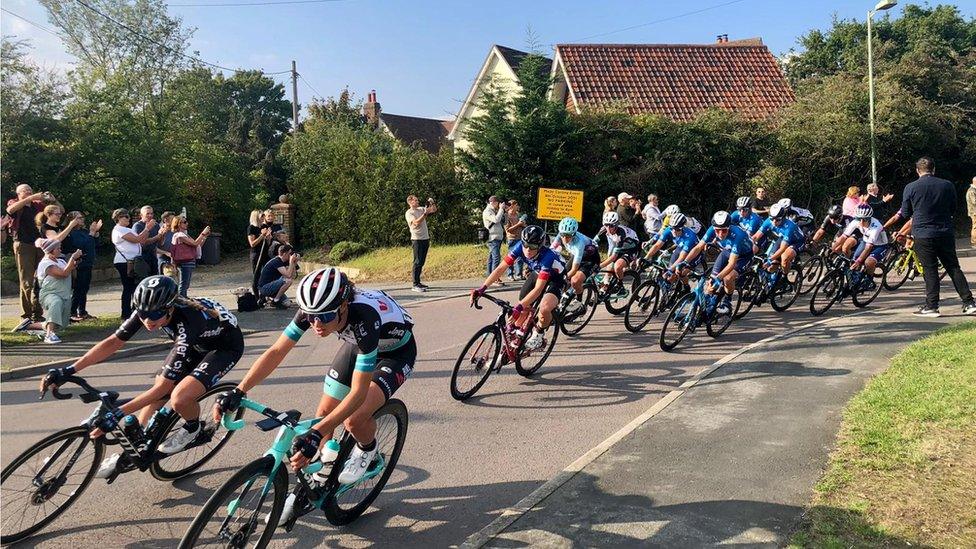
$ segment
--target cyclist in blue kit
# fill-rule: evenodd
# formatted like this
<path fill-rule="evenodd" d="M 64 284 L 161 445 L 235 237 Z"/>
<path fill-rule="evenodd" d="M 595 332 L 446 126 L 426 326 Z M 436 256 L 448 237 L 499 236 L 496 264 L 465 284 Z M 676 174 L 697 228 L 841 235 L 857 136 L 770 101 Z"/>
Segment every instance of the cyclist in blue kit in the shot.
<path fill-rule="evenodd" d="M 749 234 L 739 227 L 732 224 L 731 215 L 725 211 L 717 211 L 712 218 L 712 225 L 706 232 L 702 239 L 688 255 L 684 262 L 690 262 L 695 259 L 704 251 L 708 244 L 717 244 L 722 250 L 716 259 L 712 272 L 712 277 L 722 282 L 724 296 L 716 311 L 721 314 L 728 314 L 731 310 L 731 301 L 738 276 L 747 268 L 753 257 L 753 242 Z M 706 292 L 710 293 L 714 291 L 711 285 L 706 285 Z"/>
<path fill-rule="evenodd" d="M 736 205 L 736 211 L 731 213 L 732 224 L 737 225 L 751 235 L 755 234 L 760 228 L 764 220 L 763 217 L 756 213 L 752 209 L 752 201 L 751 197 L 745 196 L 737 198 Z"/>
<path fill-rule="evenodd" d="M 767 251 L 767 262 L 771 272 L 775 270 L 774 262 L 781 261 L 783 272 L 789 272 L 792 262 L 805 247 L 806 239 L 801 229 L 791 220 L 786 218 L 790 209 L 782 203 L 777 203 L 770 207 L 770 216 L 753 236 L 753 240 L 757 240 L 764 236 L 769 236 L 772 242 Z"/>
<path fill-rule="evenodd" d="M 699 244 L 699 239 L 693 230 L 686 226 L 687 217 L 680 212 L 670 216 L 670 224 L 660 235 L 644 256 L 644 261 L 650 261 L 665 245 L 674 244 L 669 266 L 673 268 L 680 263 L 684 262 L 687 264 L 681 269 L 674 269 L 676 275 L 686 280 L 689 270 L 702 262 L 703 256 L 698 256 L 692 261 L 685 261 L 689 254 Z M 673 283 L 673 276 L 669 281 Z"/>

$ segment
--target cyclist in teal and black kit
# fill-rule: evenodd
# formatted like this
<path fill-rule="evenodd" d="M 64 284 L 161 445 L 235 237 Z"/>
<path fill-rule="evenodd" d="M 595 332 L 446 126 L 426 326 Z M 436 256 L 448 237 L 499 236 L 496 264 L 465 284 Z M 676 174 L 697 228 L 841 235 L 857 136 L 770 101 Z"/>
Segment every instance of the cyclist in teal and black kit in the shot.
<path fill-rule="evenodd" d="M 712 225 L 706 232 L 702 239 L 688 255 L 685 261 L 690 262 L 703 252 L 708 244 L 716 244 L 721 247 L 721 251 L 714 264 L 711 276 L 722 282 L 724 287 L 724 297 L 717 309 L 718 314 L 726 314 L 731 311 L 731 301 L 735 288 L 737 278 L 749 265 L 753 257 L 753 242 L 749 234 L 739 227 L 732 224 L 730 214 L 725 211 L 718 211 L 713 215 Z M 710 285 L 706 285 L 706 291 L 711 293 L 712 289 Z"/>
<path fill-rule="evenodd" d="M 767 251 L 767 261 L 770 265 L 768 269 L 772 272 L 775 268 L 774 262 L 781 260 L 783 272 L 789 272 L 792 262 L 805 247 L 806 239 L 801 229 L 792 221 L 787 218 L 789 208 L 780 203 L 770 206 L 770 216 L 753 236 L 753 240 L 757 240 L 764 236 L 769 236 L 772 242 Z"/>
<path fill-rule="evenodd" d="M 573 218 L 567 217 L 560 221 L 558 228 L 559 236 L 550 246 L 554 251 L 559 252 L 570 267 L 565 276 L 576 295 L 581 295 L 583 282 L 599 268 L 600 258 L 599 251 L 594 241 L 578 231 L 578 222 Z M 574 299 L 567 306 L 567 312 L 574 313 L 583 306 L 579 299 Z"/>

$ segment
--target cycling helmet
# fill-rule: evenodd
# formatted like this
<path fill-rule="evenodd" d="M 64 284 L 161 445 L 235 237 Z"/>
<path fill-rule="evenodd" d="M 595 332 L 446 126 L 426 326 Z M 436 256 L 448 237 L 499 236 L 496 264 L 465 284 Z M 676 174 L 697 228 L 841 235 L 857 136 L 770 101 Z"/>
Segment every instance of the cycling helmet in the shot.
<path fill-rule="evenodd" d="M 171 307 L 179 294 L 178 284 L 171 277 L 160 275 L 154 275 L 142 280 L 134 291 L 131 301 L 132 309 L 139 313 L 152 313 Z"/>
<path fill-rule="evenodd" d="M 560 221 L 558 228 L 558 233 L 566 235 L 573 235 L 577 232 L 579 227 L 578 223 L 574 218 L 570 217 L 566 217 Z"/>
<path fill-rule="evenodd" d="M 545 239 L 545 232 L 542 227 L 535 225 L 529 225 L 524 228 L 521 233 L 521 240 L 524 245 L 542 246 Z"/>
<path fill-rule="evenodd" d="M 670 224 L 672 227 L 681 228 L 686 224 L 687 218 L 685 215 L 679 212 L 670 217 Z"/>
<path fill-rule="evenodd" d="M 731 218 L 730 214 L 726 211 L 717 211 L 712 218 L 712 226 L 716 228 L 727 228 L 731 227 Z"/>
<path fill-rule="evenodd" d="M 751 198 L 747 196 L 742 196 L 737 199 L 736 204 L 736 208 L 738 209 L 751 208 Z"/>
<path fill-rule="evenodd" d="M 792 207 L 792 202 L 790 198 L 784 198 L 780 200 L 776 203 L 778 204 L 787 210 L 791 209 Z"/>
<path fill-rule="evenodd" d="M 832 219 L 838 219 L 842 217 L 843 213 L 843 208 L 839 205 L 831 205 L 827 212 L 828 217 Z"/>
<path fill-rule="evenodd" d="M 873 209 L 870 205 L 866 204 L 862 204 L 856 207 L 854 214 L 855 219 L 869 219 L 873 217 Z"/>
<path fill-rule="evenodd" d="M 315 314 L 336 311 L 343 301 L 347 300 L 351 296 L 353 288 L 345 274 L 335 267 L 327 267 L 310 272 L 300 281 L 296 294 L 296 301 L 301 311 L 311 314 Z"/>
<path fill-rule="evenodd" d="M 612 212 L 606 212 L 603 216 L 602 223 L 605 225 L 612 225 L 614 226 L 619 225 L 619 216 L 616 212 L 610 211 Z"/>
<path fill-rule="evenodd" d="M 788 208 L 782 202 L 778 202 L 770 207 L 769 214 L 770 219 L 783 219 L 787 216 Z"/>
<path fill-rule="evenodd" d="M 682 213 L 680 209 L 675 203 L 666 207 L 664 211 L 662 212 L 664 216 L 671 216 L 678 213 Z"/>

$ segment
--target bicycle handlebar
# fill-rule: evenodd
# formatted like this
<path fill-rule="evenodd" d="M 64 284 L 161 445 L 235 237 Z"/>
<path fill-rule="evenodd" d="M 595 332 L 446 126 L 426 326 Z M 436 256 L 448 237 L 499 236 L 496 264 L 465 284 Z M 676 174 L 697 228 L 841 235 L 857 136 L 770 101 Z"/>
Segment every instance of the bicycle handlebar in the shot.
<path fill-rule="evenodd" d="M 284 425 L 294 428 L 298 426 L 298 422 L 290 417 L 285 413 L 282 413 L 255 401 L 246 398 L 242 398 L 240 408 L 247 409 L 257 412 L 268 418 L 274 419 Z M 235 420 L 233 415 L 236 411 L 222 413 L 221 423 L 225 429 L 230 431 L 242 429 L 246 423 L 243 419 Z"/>
<path fill-rule="evenodd" d="M 508 302 L 494 297 L 489 294 L 483 294 L 483 295 L 475 299 L 471 306 L 479 310 L 484 308 L 477 303 L 480 298 L 485 298 L 507 311 L 509 311 L 513 308 Z"/>
<path fill-rule="evenodd" d="M 53 397 L 60 400 L 65 400 L 70 399 L 76 395 L 72 393 L 63 393 L 58 389 L 68 383 L 72 383 L 84 389 L 86 393 L 93 395 L 101 395 L 102 392 L 94 388 L 82 378 L 73 375 L 64 378 L 59 386 L 50 386 L 46 387 L 37 400 L 42 400 L 46 394 L 47 390 L 50 389 Z"/>

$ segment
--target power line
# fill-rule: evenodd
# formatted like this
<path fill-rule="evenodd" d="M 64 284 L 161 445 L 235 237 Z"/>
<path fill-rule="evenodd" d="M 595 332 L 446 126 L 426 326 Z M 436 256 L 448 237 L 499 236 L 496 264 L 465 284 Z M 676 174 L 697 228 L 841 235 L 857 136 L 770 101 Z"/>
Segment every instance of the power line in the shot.
<path fill-rule="evenodd" d="M 304 82 L 319 99 L 324 99 L 324 96 L 317 91 L 304 77 L 301 73 L 297 73 L 299 78 L 300 79 Z"/>
<path fill-rule="evenodd" d="M 746 0 L 733 0 L 723 3 L 659 19 L 606 32 L 596 34 L 570 41 L 573 42 L 579 42 L 595 38 L 609 35 L 670 21 L 701 13 L 715 9 L 739 3 Z"/>
<path fill-rule="evenodd" d="M 43 31 L 58 37 L 62 37 L 57 32 L 47 28 L 24 17 L 5 8 L 1 7 L 0 6 L 0 10 L 21 20 Z"/>
<path fill-rule="evenodd" d="M 256 6 L 271 6 L 280 5 L 303 4 L 307 4 L 328 3 L 345 1 L 347 0 L 283 0 L 279 1 L 267 1 L 245 2 L 211 3 L 180 3 L 168 4 L 172 7 L 233 7 Z"/>

